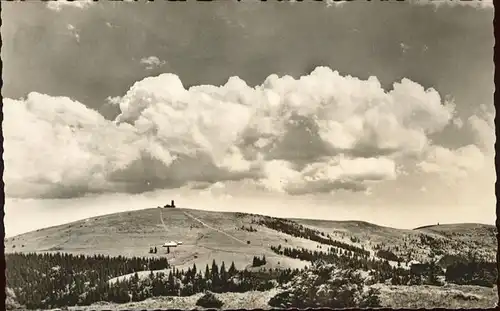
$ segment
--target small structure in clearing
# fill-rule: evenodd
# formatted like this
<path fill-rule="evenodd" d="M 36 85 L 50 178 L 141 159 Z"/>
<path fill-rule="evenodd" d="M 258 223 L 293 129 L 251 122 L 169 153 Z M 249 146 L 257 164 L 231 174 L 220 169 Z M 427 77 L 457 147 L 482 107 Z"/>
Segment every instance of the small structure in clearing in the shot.
<path fill-rule="evenodd" d="M 163 245 L 163 247 L 167 248 L 167 253 L 170 253 L 170 248 L 172 247 L 176 247 L 178 246 L 178 242 L 172 241 L 168 241 L 170 242 L 165 242 Z"/>
<path fill-rule="evenodd" d="M 171 204 L 167 204 L 163 207 L 166 208 L 174 208 L 176 207 L 175 204 L 174 200 L 171 200 Z"/>
<path fill-rule="evenodd" d="M 163 247 L 177 247 L 178 243 L 174 241 L 168 241 L 170 242 L 165 242 L 163 245 Z"/>

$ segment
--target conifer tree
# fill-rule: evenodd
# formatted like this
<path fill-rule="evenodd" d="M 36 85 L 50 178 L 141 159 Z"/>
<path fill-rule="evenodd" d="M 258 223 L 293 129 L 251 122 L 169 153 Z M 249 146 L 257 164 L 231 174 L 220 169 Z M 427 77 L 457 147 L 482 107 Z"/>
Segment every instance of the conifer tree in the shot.
<path fill-rule="evenodd" d="M 205 280 L 211 279 L 211 275 L 210 270 L 208 266 L 208 264 L 206 265 L 205 274 Z"/>
<path fill-rule="evenodd" d="M 223 260 L 221 265 L 220 272 L 220 278 L 222 290 L 225 291 L 227 286 L 228 280 L 228 274 L 226 270 L 224 261 Z"/>
<path fill-rule="evenodd" d="M 231 264 L 230 269 L 229 267 L 228 273 L 230 277 L 234 276 L 236 274 L 236 270 L 235 266 L 234 261 Z"/>

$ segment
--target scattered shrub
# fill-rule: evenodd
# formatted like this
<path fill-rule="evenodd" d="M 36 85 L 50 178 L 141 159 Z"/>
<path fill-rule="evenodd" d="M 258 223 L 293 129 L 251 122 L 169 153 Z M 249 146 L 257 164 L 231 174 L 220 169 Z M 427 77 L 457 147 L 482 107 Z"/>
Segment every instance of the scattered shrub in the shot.
<path fill-rule="evenodd" d="M 223 306 L 223 302 L 216 297 L 212 292 L 207 291 L 202 297 L 200 297 L 196 303 L 197 306 L 200 306 L 204 308 L 214 308 L 218 309 L 222 307 Z"/>
<path fill-rule="evenodd" d="M 466 301 L 475 301 L 479 300 L 479 297 L 477 295 L 469 293 L 458 292 L 453 295 L 453 298 Z"/>
<path fill-rule="evenodd" d="M 342 270 L 336 269 L 334 265 L 318 261 L 310 268 L 301 272 L 293 278 L 284 291 L 271 298 L 268 303 L 271 307 L 280 308 L 300 308 L 300 309 L 321 307 L 326 308 L 369 308 L 380 307 L 379 291 L 372 288 L 367 290 L 360 275 L 355 273 L 351 270 Z"/>

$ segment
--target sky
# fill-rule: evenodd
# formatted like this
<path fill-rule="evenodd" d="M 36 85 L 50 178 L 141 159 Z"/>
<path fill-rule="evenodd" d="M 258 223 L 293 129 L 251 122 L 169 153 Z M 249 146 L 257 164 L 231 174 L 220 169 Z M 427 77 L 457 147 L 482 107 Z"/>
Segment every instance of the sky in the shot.
<path fill-rule="evenodd" d="M 491 1 L 465 2 L 430 1 L 426 2 L 288 2 L 232 1 L 204 3 L 78 1 L 74 2 L 2 3 L 3 120 L 7 235 L 87 217 L 124 210 L 155 207 L 175 198 L 179 207 L 271 214 L 275 216 L 332 219 L 357 219 L 390 226 L 409 228 L 430 223 L 469 222 L 493 223 L 495 216 L 494 118 L 493 93 L 493 9 Z M 28 212 L 31 220 L 18 225 Z"/>

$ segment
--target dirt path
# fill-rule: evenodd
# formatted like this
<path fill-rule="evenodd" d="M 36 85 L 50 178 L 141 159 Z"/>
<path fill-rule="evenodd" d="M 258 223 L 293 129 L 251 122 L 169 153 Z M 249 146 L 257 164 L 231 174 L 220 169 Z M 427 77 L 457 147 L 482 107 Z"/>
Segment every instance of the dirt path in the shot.
<path fill-rule="evenodd" d="M 164 222 L 162 214 L 162 210 L 160 208 L 160 219 L 163 226 L 166 232 L 168 233 L 168 231 L 165 223 Z"/>
<path fill-rule="evenodd" d="M 202 225 L 202 226 L 220 233 L 242 244 L 243 245 L 247 246 L 246 242 L 222 230 L 212 226 L 206 223 L 200 219 L 191 214 L 187 212 L 183 212 L 186 216 L 194 220 Z M 198 245 L 198 240 L 203 237 L 203 235 L 195 241 L 196 246 L 215 251 L 231 253 L 239 253 L 243 255 L 250 256 L 254 255 L 254 252 L 250 252 L 250 253 L 243 251 L 228 250 L 216 248 L 209 247 L 202 245 Z M 280 257 L 280 256 L 269 250 L 265 247 L 263 247 L 263 252 L 269 257 Z M 160 208 L 160 219 L 162 224 L 167 232 L 167 228 L 162 216 L 162 212 Z"/>
<path fill-rule="evenodd" d="M 246 242 L 231 235 L 217 228 L 211 226 L 189 213 L 188 212 L 184 212 L 185 215 L 189 217 L 198 222 L 204 226 L 210 229 L 214 230 L 227 236 L 230 238 L 235 240 L 246 246 L 248 246 Z M 231 253 L 238 253 L 250 256 L 255 255 L 255 251 L 250 253 L 231 250 L 231 251 L 203 246 L 205 248 L 220 251 Z M 264 246 L 262 248 L 262 253 L 267 255 L 269 257 L 281 257 Z"/>
<path fill-rule="evenodd" d="M 246 245 L 246 242 L 239 239 L 217 228 L 211 226 L 207 224 L 198 218 L 187 212 L 184 212 L 185 215 L 189 217 L 198 222 L 204 226 L 210 229 L 218 232 L 227 236 L 232 239 L 237 241 L 242 244 Z M 163 223 L 163 220 L 162 221 Z"/>

